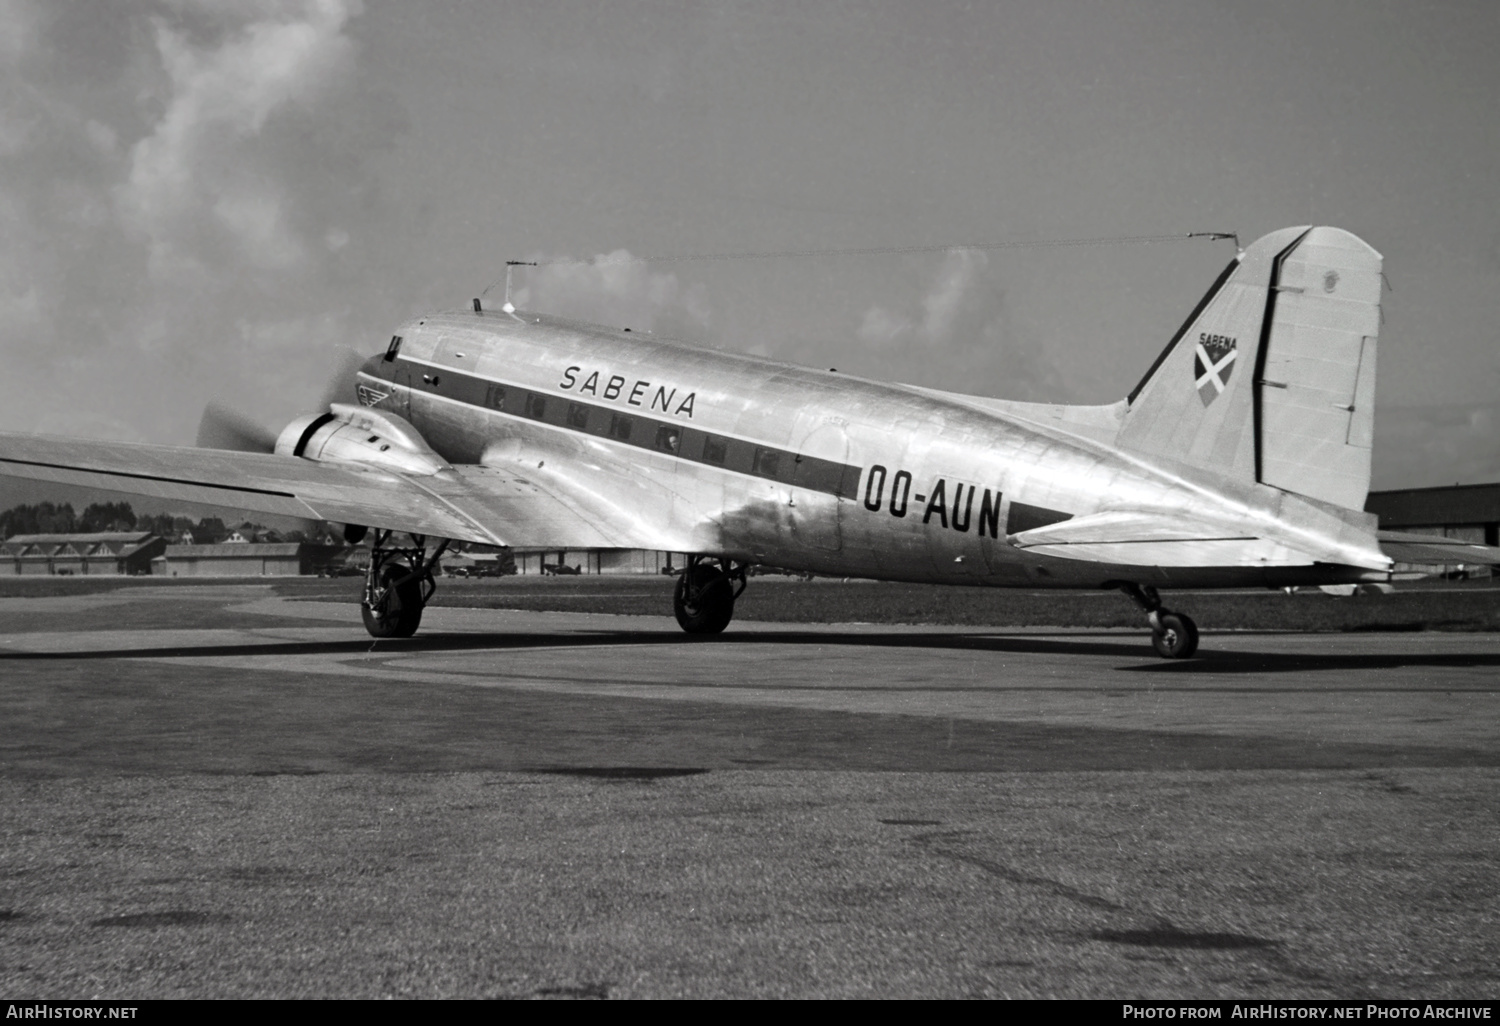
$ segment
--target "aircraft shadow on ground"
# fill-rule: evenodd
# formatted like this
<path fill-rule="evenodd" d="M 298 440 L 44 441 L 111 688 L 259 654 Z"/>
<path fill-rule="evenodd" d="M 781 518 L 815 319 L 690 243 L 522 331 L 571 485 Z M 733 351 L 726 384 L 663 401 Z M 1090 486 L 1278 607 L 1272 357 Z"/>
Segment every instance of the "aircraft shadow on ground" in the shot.
<path fill-rule="evenodd" d="M 1408 667 L 1457 668 L 1500 667 L 1500 652 L 1428 653 L 1291 653 L 1271 651 L 1214 650 L 1210 635 L 1196 658 L 1179 661 L 1160 660 L 1151 654 L 1148 639 L 1100 641 L 1077 636 L 1066 640 L 1027 634 L 981 633 L 846 633 L 790 629 L 735 633 L 705 638 L 668 631 L 599 631 L 568 633 L 432 633 L 401 640 L 249 641 L 244 643 L 120 648 L 65 652 L 0 651 L 0 660 L 62 661 L 124 659 L 396 655 L 494 650 L 568 650 L 636 646 L 786 645 L 815 647 L 884 648 L 1123 658 L 1134 662 L 1113 669 L 1127 672 L 1186 676 L 1321 671 L 1366 671 Z"/>
<path fill-rule="evenodd" d="M 1257 651 L 1205 651 L 1201 649 L 1194 659 L 1178 661 L 1162 660 L 1118 667 L 1123 672 L 1185 676 L 1206 676 L 1261 673 L 1290 673 L 1314 671 L 1375 671 L 1411 667 L 1462 669 L 1500 666 L 1500 652 L 1428 653 L 1324 653 Z M 1349 687 L 1354 690 L 1439 691 L 1465 690 L 1446 685 L 1427 688 L 1420 686 L 1400 685 L 1388 688 L 1353 681 Z M 1488 692 L 1496 689 L 1486 683 L 1474 689 Z"/>

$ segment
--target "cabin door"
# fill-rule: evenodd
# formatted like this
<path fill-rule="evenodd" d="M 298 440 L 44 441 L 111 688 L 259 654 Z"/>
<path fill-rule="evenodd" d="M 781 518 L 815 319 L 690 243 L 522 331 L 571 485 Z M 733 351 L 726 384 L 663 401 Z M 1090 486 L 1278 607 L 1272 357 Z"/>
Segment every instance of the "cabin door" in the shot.
<path fill-rule="evenodd" d="M 857 486 L 857 473 L 853 482 L 846 482 L 850 448 L 849 438 L 843 424 L 835 421 L 826 421 L 807 426 L 796 446 L 795 461 L 788 503 L 793 537 L 800 543 L 812 548 L 836 552 L 842 549 L 842 519 L 847 501 L 844 492 Z"/>

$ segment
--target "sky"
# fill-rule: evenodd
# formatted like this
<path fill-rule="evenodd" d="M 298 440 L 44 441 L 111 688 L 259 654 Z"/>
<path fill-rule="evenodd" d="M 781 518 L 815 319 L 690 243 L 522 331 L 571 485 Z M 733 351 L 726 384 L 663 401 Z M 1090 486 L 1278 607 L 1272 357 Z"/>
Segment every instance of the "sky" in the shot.
<path fill-rule="evenodd" d="M 968 246 L 1234 231 L 1245 242 L 1290 224 L 1324 223 L 1350 229 L 1383 253 L 1388 281 L 1379 355 L 1374 488 L 1500 481 L 1500 117 L 1500 4 L 1362 0 L 1284 3 L 726 2 L 500 2 L 328 0 L 0 0 L 0 428 L 187 445 L 209 400 L 235 405 L 274 430 L 314 406 L 348 349 L 377 352 L 403 318 L 499 295 L 506 259 L 559 260 L 515 276 L 519 305 L 865 376 L 1018 399 L 1104 404 L 1127 393 L 1235 251 L 1227 241 L 974 249 Z M 924 252 L 722 260 L 664 258 L 890 247 Z"/>

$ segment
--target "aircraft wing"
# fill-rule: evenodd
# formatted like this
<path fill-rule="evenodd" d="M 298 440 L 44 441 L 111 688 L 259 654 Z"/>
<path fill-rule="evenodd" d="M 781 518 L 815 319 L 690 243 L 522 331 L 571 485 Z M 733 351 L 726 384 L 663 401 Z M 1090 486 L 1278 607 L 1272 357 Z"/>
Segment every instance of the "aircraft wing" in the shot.
<path fill-rule="evenodd" d="M 543 479 L 519 470 L 464 465 L 429 476 L 406 475 L 364 464 L 319 462 L 288 456 L 129 443 L 89 441 L 0 432 L 0 475 L 26 478 L 291 517 L 355 524 L 452 539 L 525 548 L 647 548 L 662 540 L 629 519 L 604 516 L 608 505 L 600 496 L 556 478 Z"/>
<path fill-rule="evenodd" d="M 1474 565 L 1500 565 L 1500 548 L 1480 544 L 1447 537 L 1380 530 L 1377 535 L 1381 549 L 1387 556 L 1399 562 L 1415 564 Z"/>
<path fill-rule="evenodd" d="M 1317 558 L 1279 541 L 1210 521 L 1149 511 L 1105 511 L 1014 534 L 1007 539 L 1016 547 L 1040 554 L 1116 565 L 1177 567 L 1306 565 Z"/>

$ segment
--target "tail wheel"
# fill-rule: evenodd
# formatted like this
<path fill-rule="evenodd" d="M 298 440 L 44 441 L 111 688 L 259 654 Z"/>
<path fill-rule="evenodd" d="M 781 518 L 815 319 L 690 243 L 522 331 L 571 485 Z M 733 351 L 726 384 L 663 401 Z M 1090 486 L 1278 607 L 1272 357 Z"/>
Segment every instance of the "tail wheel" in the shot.
<path fill-rule="evenodd" d="M 718 634 L 726 628 L 733 616 L 735 593 L 729 577 L 722 570 L 706 564 L 699 564 L 688 569 L 679 577 L 674 594 L 674 613 L 683 630 L 692 634 Z"/>
<path fill-rule="evenodd" d="M 1185 659 L 1195 654 L 1198 646 L 1199 637 L 1196 623 L 1184 613 L 1163 612 L 1159 617 L 1160 629 L 1153 631 L 1153 645 L 1157 653 L 1165 658 Z"/>
<path fill-rule="evenodd" d="M 398 560 L 386 563 L 378 572 L 375 603 L 363 602 L 361 608 L 363 621 L 369 633 L 376 638 L 409 638 L 419 629 L 424 607 L 421 580 L 418 575 L 397 586 L 395 582 L 411 574 L 411 567 Z"/>

